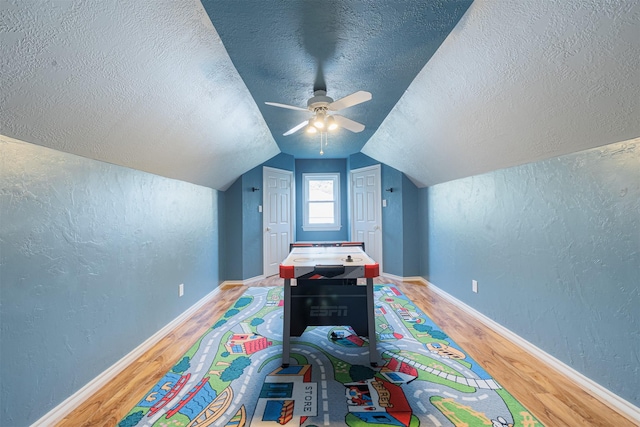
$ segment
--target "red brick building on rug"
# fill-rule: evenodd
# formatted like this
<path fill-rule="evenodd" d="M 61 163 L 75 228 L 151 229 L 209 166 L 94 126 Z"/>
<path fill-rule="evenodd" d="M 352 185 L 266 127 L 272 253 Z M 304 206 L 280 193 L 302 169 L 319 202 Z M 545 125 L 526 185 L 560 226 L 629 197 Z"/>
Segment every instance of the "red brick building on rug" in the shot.
<path fill-rule="evenodd" d="M 226 350 L 230 353 L 235 354 L 245 354 L 250 355 L 266 348 L 272 345 L 272 342 L 267 340 L 265 337 L 255 334 L 233 334 L 229 339 L 225 345 Z"/>

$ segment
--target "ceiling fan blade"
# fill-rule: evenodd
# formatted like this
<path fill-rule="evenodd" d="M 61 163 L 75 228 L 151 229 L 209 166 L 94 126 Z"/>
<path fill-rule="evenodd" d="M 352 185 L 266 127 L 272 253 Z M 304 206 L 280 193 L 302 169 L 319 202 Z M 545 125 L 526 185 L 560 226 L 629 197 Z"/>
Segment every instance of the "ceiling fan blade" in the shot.
<path fill-rule="evenodd" d="M 310 121 L 306 120 L 305 121 L 299 124 L 293 128 L 283 134 L 283 136 L 287 136 L 292 134 L 298 131 L 306 126 L 309 122 Z"/>
<path fill-rule="evenodd" d="M 328 108 L 333 111 L 337 111 L 368 101 L 372 99 L 371 93 L 364 91 L 359 91 L 344 97 L 329 104 Z"/>
<path fill-rule="evenodd" d="M 339 126 L 348 130 L 355 133 L 359 133 L 365 129 L 365 126 L 362 124 L 354 121 L 350 119 L 344 117 L 340 115 L 332 115 Z"/>
<path fill-rule="evenodd" d="M 277 103 L 271 102 L 265 102 L 265 104 L 277 107 L 295 110 L 304 111 L 308 111 L 308 109 L 306 108 L 299 107 L 290 105 Z"/>

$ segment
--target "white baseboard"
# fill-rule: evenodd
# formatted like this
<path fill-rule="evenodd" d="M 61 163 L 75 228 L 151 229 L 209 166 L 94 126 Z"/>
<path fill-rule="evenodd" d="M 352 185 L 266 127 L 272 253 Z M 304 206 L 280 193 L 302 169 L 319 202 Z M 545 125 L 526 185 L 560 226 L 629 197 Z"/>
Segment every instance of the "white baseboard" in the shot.
<path fill-rule="evenodd" d="M 113 365 L 104 371 L 79 390 L 50 411 L 33 424 L 31 427 L 49 425 L 55 425 L 61 421 L 83 402 L 103 387 L 117 375 L 138 358 L 148 351 L 157 343 L 176 328 L 180 324 L 191 316 L 201 307 L 216 296 L 221 291 L 219 286 L 212 291 L 149 338 Z"/>
<path fill-rule="evenodd" d="M 422 277 L 416 278 L 399 278 L 396 280 L 415 281 L 419 281 L 425 284 L 432 290 L 459 308 L 465 311 L 476 318 L 488 327 L 517 345 L 521 347 L 556 370 L 565 375 L 578 384 L 584 389 L 589 391 L 598 399 L 607 405 L 615 409 L 640 425 L 640 409 L 634 405 L 597 383 L 547 353 L 526 340 L 478 311 L 439 288 Z M 384 275 L 390 277 L 390 275 Z"/>
<path fill-rule="evenodd" d="M 260 281 L 265 279 L 265 275 L 259 275 L 261 276 L 256 276 L 252 278 L 241 280 L 228 280 L 223 282 L 220 286 L 226 285 L 235 286 L 245 286 L 255 282 Z"/>
<path fill-rule="evenodd" d="M 221 283 L 220 286 L 244 286 L 244 281 L 240 280 L 229 280 Z"/>
<path fill-rule="evenodd" d="M 404 277 L 382 272 L 379 276 L 386 277 L 393 280 L 402 282 L 403 281 L 414 281 L 425 282 L 425 279 L 419 276 L 408 277 Z"/>
<path fill-rule="evenodd" d="M 243 284 L 246 285 L 250 284 L 254 282 L 260 281 L 265 279 L 265 276 L 263 275 L 258 275 L 260 276 L 255 276 L 255 277 L 243 280 Z"/>

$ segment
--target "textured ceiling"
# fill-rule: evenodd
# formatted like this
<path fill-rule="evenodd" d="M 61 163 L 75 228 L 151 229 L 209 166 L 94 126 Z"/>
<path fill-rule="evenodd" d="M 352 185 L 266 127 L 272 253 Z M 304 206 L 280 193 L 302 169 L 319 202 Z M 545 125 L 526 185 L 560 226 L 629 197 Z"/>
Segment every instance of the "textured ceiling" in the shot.
<path fill-rule="evenodd" d="M 416 78 L 402 98 L 362 151 L 404 172 L 419 186 L 429 186 L 446 181 L 626 140 L 640 136 L 640 1 L 604 1 L 476 0 L 456 28 Z"/>
<path fill-rule="evenodd" d="M 340 113 L 367 126 L 359 135 L 343 130 L 330 137 L 324 157 L 343 157 L 359 151 L 402 171 L 420 187 L 640 136 L 640 2 L 621 0 L 564 1 L 514 0 L 337 1 L 197 1 L 149 0 L 114 2 L 69 0 L 48 2 L 5 0 L 0 2 L 0 134 L 71 153 L 223 190 L 239 176 L 282 151 L 300 158 L 317 158 L 319 140 L 300 133 L 285 138 L 280 135 L 307 118 L 306 113 L 267 106 L 266 101 L 305 106 L 314 89 L 325 87 L 334 100 L 359 90 L 371 91 L 373 99 Z"/>
<path fill-rule="evenodd" d="M 282 136 L 285 132 L 309 118 L 311 114 L 264 105 L 269 101 L 304 107 L 316 88 L 324 90 L 335 100 L 360 90 L 372 92 L 373 100 L 342 110 L 339 114 L 366 125 L 362 133 L 354 133 L 343 129 L 328 135 L 330 147 L 325 150 L 325 157 L 343 158 L 358 152 L 379 126 L 413 80 L 454 27 L 471 4 L 471 0 L 406 1 L 390 0 L 337 0 L 288 2 L 276 0 L 229 1 L 203 0 L 203 4 L 239 73 L 255 100 L 281 150 L 298 158 L 319 158 L 319 135 L 308 135 L 302 130 L 290 136 Z"/>
<path fill-rule="evenodd" d="M 2 0 L 0 4 L 0 36 L 2 40 L 0 47 L 0 134 L 63 151 L 223 190 L 240 175 L 280 152 L 255 103 L 235 69 L 201 4 L 197 1 L 62 1 Z"/>

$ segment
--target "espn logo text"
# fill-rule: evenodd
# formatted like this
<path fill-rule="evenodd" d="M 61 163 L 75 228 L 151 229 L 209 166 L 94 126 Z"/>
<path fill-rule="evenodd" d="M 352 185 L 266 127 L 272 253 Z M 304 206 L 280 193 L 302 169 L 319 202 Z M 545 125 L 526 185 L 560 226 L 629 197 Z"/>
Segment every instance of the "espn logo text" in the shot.
<path fill-rule="evenodd" d="M 337 306 L 331 305 L 333 306 L 311 306 L 309 316 L 325 317 L 326 316 L 347 316 L 348 306 Z"/>

